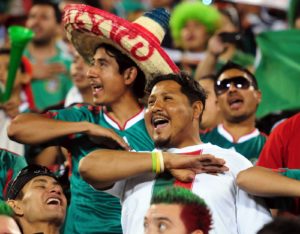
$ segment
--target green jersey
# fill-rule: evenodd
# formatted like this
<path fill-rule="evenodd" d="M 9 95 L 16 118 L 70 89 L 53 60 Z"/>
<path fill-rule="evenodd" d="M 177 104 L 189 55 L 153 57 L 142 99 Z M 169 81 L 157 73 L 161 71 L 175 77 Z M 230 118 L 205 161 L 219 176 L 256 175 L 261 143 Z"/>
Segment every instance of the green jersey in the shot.
<path fill-rule="evenodd" d="M 223 148 L 232 149 L 236 151 L 244 156 L 253 163 L 256 162 L 263 147 L 268 137 L 257 129 L 256 128 L 253 132 L 242 137 L 236 142 L 230 134 L 221 124 L 217 127 L 208 132 L 201 135 L 201 140 L 205 143 L 209 142 Z"/>
<path fill-rule="evenodd" d="M 81 179 L 78 169 L 79 160 L 92 151 L 102 147 L 97 145 L 89 140 L 88 136 L 81 134 L 75 134 L 59 140 L 61 144 L 69 150 L 71 154 L 72 170 L 72 174 L 70 179 L 71 187 L 71 201 L 65 225 L 65 234 L 82 233 L 122 233 L 120 222 L 121 210 L 119 199 L 105 192 L 94 190 L 91 186 Z M 51 117 L 56 119 L 75 122 L 86 121 L 99 125 L 103 127 L 112 129 L 126 140 L 132 149 L 139 151 L 150 151 L 155 147 L 147 132 L 144 122 L 144 110 L 126 122 L 125 126 L 121 127 L 99 107 L 81 104 L 77 104 L 69 108 L 57 111 L 47 112 Z"/>
<path fill-rule="evenodd" d="M 51 106 L 57 105 L 63 102 L 69 90 L 72 86 L 72 81 L 69 75 L 70 67 L 72 62 L 72 58 L 64 55 L 63 51 L 57 46 L 57 52 L 55 56 L 49 59 L 49 60 L 45 62 L 49 64 L 54 63 L 59 63 L 64 65 L 67 71 L 66 73 L 61 73 L 55 76 L 44 79 L 33 79 L 31 82 L 31 87 L 35 104 L 37 110 L 41 111 Z M 31 63 L 35 63 L 34 58 L 30 54 L 28 50 L 25 50 L 24 55 L 30 59 Z"/>
<path fill-rule="evenodd" d="M 27 164 L 24 157 L 11 152 L 4 149 L 0 148 L 0 200 L 4 200 L 7 189 L 8 184 L 10 180 L 15 178 L 19 171 L 27 165 Z"/>

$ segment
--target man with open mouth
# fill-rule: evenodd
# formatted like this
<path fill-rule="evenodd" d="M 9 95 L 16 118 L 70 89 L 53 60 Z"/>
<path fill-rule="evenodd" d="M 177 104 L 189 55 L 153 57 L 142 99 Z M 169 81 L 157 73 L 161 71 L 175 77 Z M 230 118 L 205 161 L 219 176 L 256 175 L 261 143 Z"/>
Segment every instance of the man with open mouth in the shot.
<path fill-rule="evenodd" d="M 169 74 L 155 77 L 149 81 L 146 90 L 149 94 L 148 103 L 145 115 L 145 121 L 147 129 L 156 146 L 155 150 L 151 152 L 131 152 L 111 150 L 96 150 L 80 160 L 79 169 L 82 177 L 95 188 L 104 190 L 110 188 L 107 192 L 119 197 L 122 203 L 122 225 L 124 234 L 143 233 L 144 217 L 150 205 L 151 196 L 157 192 L 173 186 L 180 186 L 188 189 L 205 200 L 212 213 L 213 226 L 210 234 L 220 233 L 225 234 L 254 234 L 267 222 L 271 220 L 270 214 L 261 201 L 238 188 L 235 181 L 238 172 L 252 166 L 249 160 L 238 153 L 208 143 L 204 144 L 199 137 L 199 126 L 205 103 L 205 93 L 197 81 L 184 74 Z M 182 178 L 178 179 L 177 173 L 181 173 L 185 172 Z M 210 165 L 210 170 L 204 170 L 204 165 Z"/>
<path fill-rule="evenodd" d="M 209 142 L 223 148 L 232 149 L 238 152 L 254 163 L 255 163 L 267 139 L 266 135 L 258 130 L 255 125 L 256 111 L 261 100 L 261 90 L 260 92 L 255 76 L 250 71 L 239 65 L 231 62 L 229 62 L 223 66 L 216 76 L 215 90 L 217 97 L 218 106 L 222 115 L 223 119 L 222 123 L 215 128 L 201 136 L 201 139 L 205 142 Z"/>
<path fill-rule="evenodd" d="M 65 218 L 66 213 L 67 201 L 62 188 L 57 178 L 48 168 L 34 164 L 26 167 L 21 170 L 15 179 L 11 181 L 7 193 L 7 203 L 11 206 L 14 211 L 16 219 L 24 234 L 36 233 L 59 234 Z"/>

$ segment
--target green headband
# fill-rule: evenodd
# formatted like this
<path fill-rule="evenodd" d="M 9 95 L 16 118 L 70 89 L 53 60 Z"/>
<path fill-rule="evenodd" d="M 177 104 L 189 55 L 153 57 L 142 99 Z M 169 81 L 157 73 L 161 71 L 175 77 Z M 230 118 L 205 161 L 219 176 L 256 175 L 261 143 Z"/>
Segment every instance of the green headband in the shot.
<path fill-rule="evenodd" d="M 211 6 L 205 5 L 199 1 L 193 2 L 183 2 L 177 5 L 174 9 L 171 14 L 170 21 L 170 27 L 172 36 L 176 44 L 180 44 L 180 33 L 182 29 L 185 25 L 188 20 L 194 20 L 198 21 L 205 26 L 209 33 L 214 33 L 218 27 L 221 19 L 221 15 L 218 10 Z"/>

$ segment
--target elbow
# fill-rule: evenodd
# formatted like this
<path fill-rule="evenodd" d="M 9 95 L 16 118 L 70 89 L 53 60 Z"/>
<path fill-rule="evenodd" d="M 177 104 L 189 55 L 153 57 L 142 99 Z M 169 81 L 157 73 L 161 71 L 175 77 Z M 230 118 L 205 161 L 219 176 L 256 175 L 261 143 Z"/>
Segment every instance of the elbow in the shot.
<path fill-rule="evenodd" d="M 19 126 L 18 119 L 19 121 L 19 116 L 18 116 L 14 118 L 11 122 L 7 129 L 7 133 L 8 137 L 12 140 L 17 141 L 18 137 L 18 132 L 19 132 L 18 128 Z"/>
<path fill-rule="evenodd" d="M 86 157 L 85 157 L 80 160 L 78 168 L 80 175 L 84 181 L 85 180 L 88 183 L 92 185 L 93 186 L 91 178 L 91 173 L 93 170 L 93 169 L 89 161 L 91 161 Z"/>
<path fill-rule="evenodd" d="M 78 169 L 82 179 L 92 186 L 93 188 L 101 190 L 105 190 L 109 188 L 113 185 L 113 182 L 112 182 L 105 177 L 105 168 L 99 168 L 99 164 L 95 164 L 94 160 L 88 155 L 80 160 Z"/>
<path fill-rule="evenodd" d="M 239 187 L 242 189 L 246 188 L 245 187 L 246 182 L 247 184 L 247 175 L 244 174 L 247 174 L 245 170 L 240 172 L 239 171 L 239 175 L 238 173 L 236 180 L 236 183 L 238 186 Z"/>

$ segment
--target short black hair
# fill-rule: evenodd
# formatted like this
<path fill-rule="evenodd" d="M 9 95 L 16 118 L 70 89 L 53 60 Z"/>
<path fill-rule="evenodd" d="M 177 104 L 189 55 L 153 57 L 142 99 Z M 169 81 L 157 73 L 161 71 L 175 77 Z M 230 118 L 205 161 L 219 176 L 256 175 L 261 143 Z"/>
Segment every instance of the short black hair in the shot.
<path fill-rule="evenodd" d="M 257 81 L 255 77 L 249 70 L 242 66 L 238 64 L 231 61 L 229 61 L 217 72 L 216 76 L 216 80 L 218 80 L 222 73 L 223 74 L 225 71 L 233 69 L 239 70 L 246 73 L 251 79 L 253 83 L 253 87 L 257 90 L 259 90 Z"/>
<path fill-rule="evenodd" d="M 31 164 L 23 168 L 18 174 L 14 180 L 10 181 L 7 192 L 6 197 L 7 200 L 14 199 L 22 198 L 24 194 L 20 195 L 21 189 L 32 179 L 38 176 L 48 176 L 53 178 L 59 182 L 58 178 L 50 171 L 47 167 L 35 164 Z"/>
<path fill-rule="evenodd" d="M 98 46 L 95 51 L 99 48 L 104 48 L 107 54 L 110 56 L 115 58 L 119 68 L 119 73 L 122 74 L 124 73 L 126 69 L 132 67 L 136 67 L 137 71 L 137 76 L 133 84 L 132 89 L 132 90 L 134 94 L 137 98 L 143 98 L 145 94 L 144 90 L 146 83 L 146 79 L 145 74 L 135 62 L 128 56 L 112 45 L 103 43 Z"/>
<path fill-rule="evenodd" d="M 150 94 L 153 88 L 158 82 L 168 80 L 172 80 L 178 83 L 181 87 L 181 92 L 186 95 L 189 100 L 190 104 L 192 104 L 196 101 L 201 101 L 203 105 L 203 111 L 205 107 L 205 105 L 206 95 L 204 90 L 199 83 L 195 80 L 188 74 L 184 72 L 179 72 L 181 73 L 172 73 L 165 75 L 157 74 L 159 75 L 154 75 L 148 82 L 145 91 L 148 94 Z"/>
<path fill-rule="evenodd" d="M 52 0 L 33 0 L 32 2 L 32 6 L 39 5 L 47 5 L 52 7 L 54 11 L 55 15 L 56 21 L 58 24 L 61 23 L 62 19 L 62 13 L 59 8 L 59 4 L 58 1 Z"/>
<path fill-rule="evenodd" d="M 257 232 L 257 234 L 287 234 L 285 233 L 292 234 L 299 234 L 300 232 L 300 219 L 298 218 L 290 218 L 282 217 L 278 217 L 271 221 L 271 222 L 266 224 L 262 229 Z"/>

